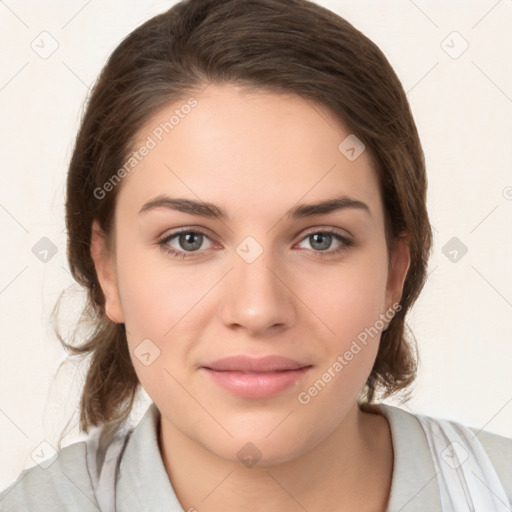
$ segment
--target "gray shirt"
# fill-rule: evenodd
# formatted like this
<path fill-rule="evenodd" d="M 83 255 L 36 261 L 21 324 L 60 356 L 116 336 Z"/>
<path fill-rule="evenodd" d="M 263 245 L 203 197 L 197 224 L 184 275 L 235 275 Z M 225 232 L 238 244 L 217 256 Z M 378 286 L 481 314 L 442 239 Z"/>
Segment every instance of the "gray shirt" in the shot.
<path fill-rule="evenodd" d="M 7 512 L 35 511 L 61 512 L 68 511 L 95 512 L 99 510 L 87 462 L 87 445 L 84 440 L 65 447 L 45 463 L 46 470 L 39 465 L 24 470 L 14 483 L 0 493 L 0 510 Z M 116 512 L 184 512 L 176 497 L 162 460 L 158 444 L 157 428 L 160 413 L 153 402 L 138 425 L 119 439 L 124 448 L 119 468 L 119 474 L 115 490 Z M 442 511 L 438 478 L 424 431 L 415 415 L 397 407 L 382 404 L 377 407 L 387 419 L 390 425 L 393 445 L 394 461 L 390 498 L 386 512 L 435 512 Z M 503 503 L 503 510 L 512 510 L 512 439 L 476 429 L 471 429 L 483 446 L 495 469 L 508 498 L 508 504 Z M 106 453 L 99 453 L 100 459 Z"/>

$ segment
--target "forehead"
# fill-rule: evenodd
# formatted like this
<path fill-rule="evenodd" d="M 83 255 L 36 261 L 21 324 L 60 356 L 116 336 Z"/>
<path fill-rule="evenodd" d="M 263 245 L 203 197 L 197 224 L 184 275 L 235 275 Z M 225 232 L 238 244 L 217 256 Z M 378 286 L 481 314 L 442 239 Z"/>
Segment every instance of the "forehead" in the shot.
<path fill-rule="evenodd" d="M 226 210 L 234 211 L 242 217 L 256 213 L 263 215 L 287 210 L 298 201 L 308 203 L 342 194 L 354 197 L 371 205 L 379 214 L 381 207 L 378 183 L 370 155 L 365 150 L 356 158 L 347 149 L 356 144 L 355 151 L 360 151 L 357 141 L 338 118 L 324 106 L 294 95 L 283 95 L 264 92 L 245 92 L 233 85 L 210 84 L 206 89 L 195 95 L 167 105 L 154 114 L 138 132 L 131 150 L 139 154 L 136 164 L 123 181 L 118 200 L 127 213 L 140 209 L 143 203 L 154 197 L 164 194 L 208 201 L 224 205 Z"/>

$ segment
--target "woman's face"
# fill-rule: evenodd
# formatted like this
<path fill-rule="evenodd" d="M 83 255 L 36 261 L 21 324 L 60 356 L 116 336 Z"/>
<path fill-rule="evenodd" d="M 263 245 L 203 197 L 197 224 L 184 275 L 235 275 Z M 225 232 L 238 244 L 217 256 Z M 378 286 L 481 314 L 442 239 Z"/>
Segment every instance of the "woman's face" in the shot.
<path fill-rule="evenodd" d="M 104 293 L 109 317 L 125 324 L 131 357 L 141 384 L 162 413 L 162 431 L 186 437 L 215 455 L 235 461 L 253 449 L 264 465 L 289 460 L 309 450 L 340 428 L 349 413 L 358 414 L 356 400 L 369 375 L 377 354 L 381 334 L 394 314 L 393 304 L 399 301 L 409 260 L 406 244 L 397 244 L 390 272 L 384 228 L 384 213 L 376 176 L 367 152 L 350 135 L 327 109 L 295 96 L 240 92 L 236 87 L 210 85 L 187 104 L 187 99 L 162 109 L 139 132 L 135 146 L 137 162 L 120 184 L 115 213 L 115 251 L 110 258 L 101 258 L 102 238 L 94 233 L 92 251 Z M 291 359 L 287 362 L 258 360 L 271 355 Z M 337 199 L 336 207 L 307 207 Z M 230 364 L 217 361 L 230 356 L 243 356 Z"/>

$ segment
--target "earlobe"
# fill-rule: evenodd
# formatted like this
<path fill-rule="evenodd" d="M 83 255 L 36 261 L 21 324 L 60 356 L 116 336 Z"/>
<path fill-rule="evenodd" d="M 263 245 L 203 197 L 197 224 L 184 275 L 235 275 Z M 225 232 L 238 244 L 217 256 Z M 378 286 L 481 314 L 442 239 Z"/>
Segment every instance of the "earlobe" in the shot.
<path fill-rule="evenodd" d="M 107 247 L 107 241 L 106 236 L 96 219 L 94 220 L 91 229 L 91 238 L 90 251 L 95 267 L 97 277 L 105 299 L 105 313 L 110 320 L 116 323 L 124 323 L 124 316 L 122 311 L 117 280 L 117 275 L 115 265 L 114 252 Z"/>
<path fill-rule="evenodd" d="M 395 243 L 391 257 L 391 263 L 388 276 L 387 290 L 386 297 L 386 301 L 388 308 L 400 301 L 403 293 L 403 288 L 410 265 L 409 237 L 405 235 L 398 237 Z"/>

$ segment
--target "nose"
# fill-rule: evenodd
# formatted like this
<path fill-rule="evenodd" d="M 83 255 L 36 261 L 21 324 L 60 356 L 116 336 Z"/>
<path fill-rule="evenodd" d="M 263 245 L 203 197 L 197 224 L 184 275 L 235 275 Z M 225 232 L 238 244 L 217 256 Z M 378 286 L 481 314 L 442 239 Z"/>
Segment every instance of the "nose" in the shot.
<path fill-rule="evenodd" d="M 286 271 L 282 267 L 278 266 L 269 251 L 263 251 L 254 261 L 246 260 L 235 253 L 233 268 L 224 282 L 221 298 L 220 315 L 223 322 L 228 327 L 246 331 L 252 335 L 264 335 L 268 332 L 288 328 L 296 322 L 297 312 L 291 280 Z"/>

